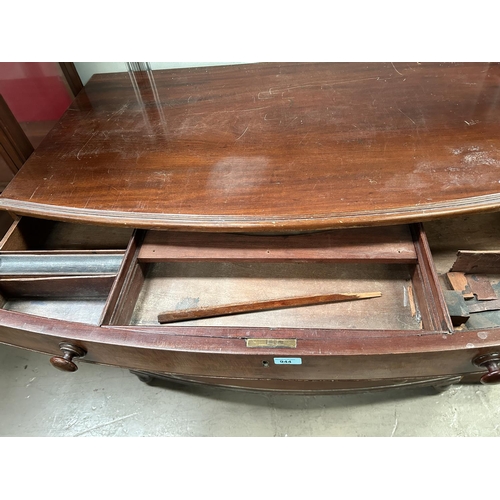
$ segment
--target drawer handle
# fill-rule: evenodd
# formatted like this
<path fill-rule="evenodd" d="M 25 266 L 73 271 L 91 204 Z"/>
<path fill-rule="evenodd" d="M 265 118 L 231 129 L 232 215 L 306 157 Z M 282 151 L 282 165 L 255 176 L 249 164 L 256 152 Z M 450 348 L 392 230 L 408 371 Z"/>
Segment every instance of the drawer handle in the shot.
<path fill-rule="evenodd" d="M 80 358 L 86 355 L 86 351 L 81 348 L 68 343 L 60 343 L 59 346 L 62 352 L 63 352 L 63 356 L 55 356 L 50 359 L 50 363 L 56 368 L 62 371 L 70 372 L 74 372 L 78 370 L 78 366 L 73 362 L 73 358 Z"/>
<path fill-rule="evenodd" d="M 480 355 L 474 358 L 473 362 L 475 365 L 488 370 L 488 372 L 481 377 L 480 382 L 483 384 L 487 385 L 500 383 L 500 353 L 491 353 L 489 354 Z"/>

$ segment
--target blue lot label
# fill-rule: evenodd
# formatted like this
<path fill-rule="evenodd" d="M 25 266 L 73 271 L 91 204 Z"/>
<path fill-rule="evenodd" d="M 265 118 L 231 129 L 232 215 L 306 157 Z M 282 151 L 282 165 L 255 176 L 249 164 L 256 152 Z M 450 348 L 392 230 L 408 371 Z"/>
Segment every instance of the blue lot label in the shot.
<path fill-rule="evenodd" d="M 281 365 L 301 365 L 302 363 L 302 359 L 300 358 L 294 358 L 288 357 L 286 358 L 274 358 L 274 364 Z"/>

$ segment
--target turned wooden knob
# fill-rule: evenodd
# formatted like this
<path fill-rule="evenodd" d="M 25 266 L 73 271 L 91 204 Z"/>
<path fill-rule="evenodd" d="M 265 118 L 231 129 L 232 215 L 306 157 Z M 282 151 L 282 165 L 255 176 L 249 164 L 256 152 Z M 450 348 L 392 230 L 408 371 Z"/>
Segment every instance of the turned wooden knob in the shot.
<path fill-rule="evenodd" d="M 78 366 L 73 362 L 73 358 L 77 358 L 85 356 L 86 352 L 85 350 L 77 346 L 67 343 L 61 343 L 59 346 L 62 352 L 63 352 L 63 356 L 55 356 L 50 359 L 50 363 L 56 368 L 63 371 L 70 372 L 74 372 L 78 370 Z"/>
<path fill-rule="evenodd" d="M 481 383 L 487 385 L 500 383 L 500 353 L 491 353 L 489 354 L 480 355 L 473 359 L 473 363 L 477 366 L 487 369 L 487 373 L 482 376 L 480 380 Z"/>

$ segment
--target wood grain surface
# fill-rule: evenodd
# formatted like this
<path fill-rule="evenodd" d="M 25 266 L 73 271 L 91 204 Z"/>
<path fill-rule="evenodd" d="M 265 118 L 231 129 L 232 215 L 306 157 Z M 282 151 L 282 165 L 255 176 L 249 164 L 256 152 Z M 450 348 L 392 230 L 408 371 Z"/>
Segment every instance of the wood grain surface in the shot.
<path fill-rule="evenodd" d="M 500 101 L 499 97 L 500 65 L 480 63 L 429 64 L 413 63 L 269 63 L 219 67 L 182 69 L 143 73 L 95 75 L 3 193 L 0 205 L 16 213 L 105 224 L 204 231 L 276 231 L 311 230 L 425 220 L 456 214 L 500 209 Z"/>
<path fill-rule="evenodd" d="M 374 298 L 382 296 L 381 292 L 363 292 L 361 293 L 346 293 L 326 294 L 292 297 L 273 300 L 265 300 L 250 302 L 233 303 L 224 305 L 194 308 L 163 312 L 158 315 L 158 323 L 168 323 L 198 319 L 261 311 L 267 310 L 299 307 L 312 305 L 333 303 Z"/>

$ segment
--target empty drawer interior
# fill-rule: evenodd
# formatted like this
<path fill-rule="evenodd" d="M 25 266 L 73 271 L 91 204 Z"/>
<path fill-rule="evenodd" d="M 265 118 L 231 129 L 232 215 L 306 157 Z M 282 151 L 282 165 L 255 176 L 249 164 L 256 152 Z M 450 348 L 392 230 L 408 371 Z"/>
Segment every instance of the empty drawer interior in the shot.
<path fill-rule="evenodd" d="M 13 223 L 0 242 L 0 251 L 71 251 L 114 250 L 126 248 L 132 233 L 132 229 L 126 228 L 108 227 L 47 220 L 28 217 L 23 217 Z"/>
<path fill-rule="evenodd" d="M 130 321 L 134 325 L 158 325 L 159 314 L 188 309 L 205 308 L 235 304 L 250 304 L 258 302 L 327 294 L 362 294 L 379 292 L 381 296 L 357 300 L 279 309 L 183 321 L 181 325 L 216 326 L 253 326 L 291 328 L 302 328 L 416 330 L 422 327 L 419 306 L 411 279 L 413 272 L 411 266 L 386 264 L 298 263 L 222 263 L 218 262 L 178 263 L 157 262 L 142 264 L 143 283 L 134 306 Z"/>
<path fill-rule="evenodd" d="M 168 323 L 177 326 L 206 326 L 386 330 L 442 330 L 444 312 L 435 313 L 429 278 L 420 262 L 415 240 L 408 226 L 329 231 L 311 234 L 262 236 L 217 234 L 197 234 L 148 231 L 138 250 L 136 259 L 132 262 L 120 296 L 113 311 L 108 311 L 106 323 L 114 325 L 160 325 L 165 314 L 179 311 L 194 310 L 197 316 L 200 309 L 217 308 L 243 304 L 251 309 L 234 315 L 219 311 L 209 317 L 188 317 Z M 293 299 L 327 294 L 371 294 L 375 297 L 317 304 L 313 303 L 306 306 L 280 307 L 263 311 L 262 302 Z"/>
<path fill-rule="evenodd" d="M 477 330 L 500 327 L 500 213 L 470 215 L 444 220 L 425 223 L 425 229 L 438 275 L 439 282 L 444 292 L 450 314 L 457 329 Z"/>
<path fill-rule="evenodd" d="M 98 324 L 114 279 L 112 275 L 83 275 L 79 276 L 40 276 L 0 278 L 0 304 L 3 309 L 56 319 L 94 324 Z"/>

